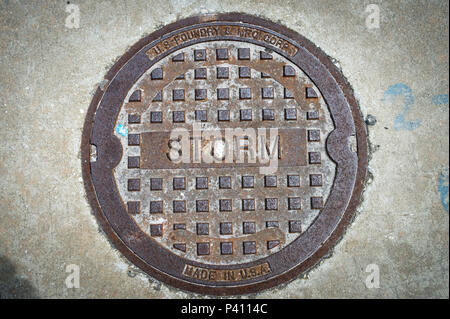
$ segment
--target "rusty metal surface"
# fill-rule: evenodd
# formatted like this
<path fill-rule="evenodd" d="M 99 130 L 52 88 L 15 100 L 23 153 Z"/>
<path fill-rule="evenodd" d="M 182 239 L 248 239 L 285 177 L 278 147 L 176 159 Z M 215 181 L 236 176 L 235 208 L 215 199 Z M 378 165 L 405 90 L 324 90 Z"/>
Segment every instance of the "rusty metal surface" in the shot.
<path fill-rule="evenodd" d="M 203 293 L 220 295 L 249 293 L 273 286 L 290 279 L 313 266 L 340 238 L 353 215 L 361 193 L 366 173 L 367 151 L 365 127 L 349 86 L 325 54 L 307 40 L 290 30 L 259 18 L 240 14 L 220 14 L 189 18 L 170 25 L 143 39 L 121 58 L 106 76 L 108 83 L 104 91 L 97 90 L 86 118 L 82 144 L 83 175 L 89 200 L 102 227 L 117 247 L 131 261 L 156 278 L 179 288 Z M 228 129 L 279 129 L 277 170 L 271 174 L 261 173 L 262 163 L 237 162 L 197 163 L 190 156 L 190 162 L 175 164 L 170 156 L 170 133 L 175 129 L 185 129 L 191 133 L 194 124 L 200 126 L 206 138 L 200 139 L 199 146 L 208 145 L 214 135 Z M 195 139 L 190 139 L 188 149 L 195 149 Z M 91 144 L 96 146 L 96 155 L 91 157 Z M 126 134 L 116 128 L 122 125 L 126 130 Z"/>

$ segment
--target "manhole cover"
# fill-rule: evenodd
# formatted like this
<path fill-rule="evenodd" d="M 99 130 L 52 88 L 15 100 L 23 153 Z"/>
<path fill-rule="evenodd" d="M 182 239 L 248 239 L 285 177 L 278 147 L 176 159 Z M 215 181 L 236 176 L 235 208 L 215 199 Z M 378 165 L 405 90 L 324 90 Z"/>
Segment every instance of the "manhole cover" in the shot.
<path fill-rule="evenodd" d="M 366 169 L 366 134 L 351 89 L 324 53 L 307 40 L 290 30 L 262 19 L 240 14 L 220 14 L 190 18 L 170 25 L 143 39 L 121 58 L 106 76 L 108 82 L 105 88 L 97 90 L 86 118 L 82 147 L 83 172 L 89 199 L 103 228 L 114 243 L 130 260 L 155 278 L 182 289 L 211 294 L 236 294 L 254 292 L 289 280 L 314 265 L 339 239 L 352 216 L 362 190 Z"/>

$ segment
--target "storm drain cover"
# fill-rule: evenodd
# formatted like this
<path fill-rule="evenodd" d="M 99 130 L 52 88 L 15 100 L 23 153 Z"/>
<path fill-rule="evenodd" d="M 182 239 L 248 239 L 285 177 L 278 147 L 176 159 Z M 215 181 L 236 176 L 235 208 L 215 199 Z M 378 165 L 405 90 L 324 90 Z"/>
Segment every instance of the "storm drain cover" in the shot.
<path fill-rule="evenodd" d="M 332 248 L 351 220 L 362 190 L 366 169 L 366 134 L 351 89 L 326 55 L 306 39 L 290 30 L 259 18 L 238 14 L 221 14 L 190 18 L 167 26 L 140 41 L 114 65 L 106 77 L 107 84 L 96 92 L 86 119 L 82 147 L 83 173 L 89 200 L 103 228 L 114 244 L 127 258 L 155 278 L 182 289 L 209 294 L 238 294 L 254 292 L 288 280 L 307 270 Z"/>

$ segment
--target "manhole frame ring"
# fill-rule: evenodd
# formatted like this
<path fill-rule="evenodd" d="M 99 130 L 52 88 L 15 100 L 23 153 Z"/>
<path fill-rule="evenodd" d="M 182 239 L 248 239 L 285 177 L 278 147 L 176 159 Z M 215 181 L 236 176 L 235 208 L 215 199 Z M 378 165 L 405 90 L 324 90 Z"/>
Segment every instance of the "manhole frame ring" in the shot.
<path fill-rule="evenodd" d="M 130 48 L 113 66 L 107 73 L 104 78 L 109 83 L 124 65 L 137 53 L 144 47 L 164 35 L 184 27 L 188 27 L 198 24 L 216 21 L 225 22 L 242 22 L 269 29 L 283 35 L 299 44 L 313 54 L 337 82 L 350 108 L 352 119 L 355 127 L 358 155 L 355 184 L 353 188 L 351 197 L 346 209 L 335 229 L 321 247 L 302 263 L 295 266 L 286 272 L 266 280 L 243 285 L 217 287 L 199 284 L 183 280 L 162 272 L 149 265 L 135 254 L 120 238 L 109 223 L 99 204 L 93 183 L 90 169 L 91 135 L 94 123 L 94 116 L 107 88 L 101 89 L 97 88 L 87 112 L 83 129 L 81 144 L 82 174 L 88 200 L 101 227 L 115 247 L 130 261 L 139 267 L 151 276 L 171 286 L 197 293 L 216 295 L 230 295 L 254 293 L 275 286 L 293 279 L 302 273 L 310 269 L 322 259 L 336 244 L 340 239 L 353 218 L 364 188 L 367 168 L 367 137 L 366 128 L 357 103 L 349 84 L 327 55 L 310 41 L 294 31 L 283 26 L 258 17 L 239 13 L 228 13 L 197 16 L 184 19 L 168 25 L 143 38 Z"/>

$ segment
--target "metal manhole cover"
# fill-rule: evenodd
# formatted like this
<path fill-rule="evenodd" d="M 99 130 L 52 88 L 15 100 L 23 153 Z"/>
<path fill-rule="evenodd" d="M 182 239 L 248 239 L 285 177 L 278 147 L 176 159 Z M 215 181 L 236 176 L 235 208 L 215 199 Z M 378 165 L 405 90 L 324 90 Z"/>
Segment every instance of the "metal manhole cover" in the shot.
<path fill-rule="evenodd" d="M 307 40 L 290 30 L 259 18 L 238 14 L 219 14 L 191 18 L 169 25 L 143 39 L 121 58 L 106 76 L 108 83 L 104 91 L 97 89 L 86 119 L 82 145 L 83 173 L 88 196 L 102 227 L 118 248 L 134 263 L 154 277 L 178 288 L 209 294 L 237 294 L 253 292 L 284 282 L 313 266 L 338 240 L 349 223 L 360 197 L 366 172 L 366 134 L 351 89 L 324 53 Z"/>

